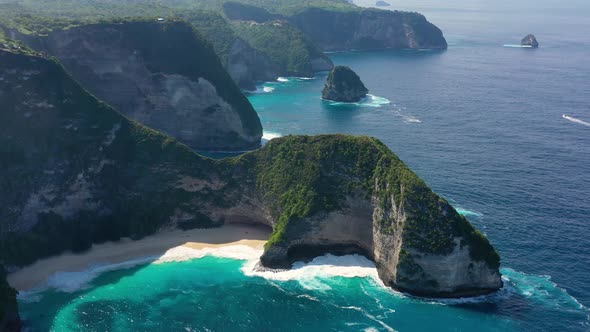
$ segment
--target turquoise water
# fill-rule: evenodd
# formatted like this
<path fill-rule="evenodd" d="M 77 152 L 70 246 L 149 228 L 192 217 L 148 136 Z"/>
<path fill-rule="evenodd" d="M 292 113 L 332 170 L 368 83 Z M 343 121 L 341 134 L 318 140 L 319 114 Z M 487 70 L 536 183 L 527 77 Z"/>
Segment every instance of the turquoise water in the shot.
<path fill-rule="evenodd" d="M 336 53 L 330 55 L 337 64 L 349 65 L 360 75 L 373 97 L 353 105 L 324 102 L 320 98 L 325 74 L 311 79 L 290 77 L 261 85 L 249 98 L 260 115 L 267 137 L 292 134 L 343 133 L 375 136 L 384 142 L 437 192 L 446 198 L 477 227 L 485 232 L 500 252 L 506 287 L 497 294 L 473 300 L 437 302 L 406 297 L 380 286 L 372 275 L 344 278 L 356 265 L 327 257 L 323 263 L 345 265 L 333 270 L 324 267 L 316 274 L 304 268 L 287 275 L 253 275 L 248 268 L 250 261 L 210 257 L 175 263 L 149 264 L 102 274 L 88 284 L 72 283 L 62 274 L 56 289 L 20 296 L 23 315 L 33 330 L 200 331 L 269 330 L 360 331 L 590 331 L 590 219 L 590 38 L 590 5 L 585 1 L 468 1 L 400 0 L 395 3 L 401 9 L 420 11 L 443 29 L 451 47 L 445 52 L 392 51 Z M 528 33 L 535 33 L 542 47 L 537 50 L 510 47 Z M 370 269 L 370 262 L 352 259 L 359 265 Z"/>
<path fill-rule="evenodd" d="M 23 316 L 35 330 L 70 331 L 145 331 L 228 331 L 245 330 L 249 331 L 294 330 L 323 331 L 514 331 L 531 326 L 526 322 L 545 311 L 558 310 L 574 319 L 583 316 L 578 303 L 545 278 L 532 277 L 508 269 L 502 270 L 509 280 L 507 289 L 496 295 L 470 301 L 449 300 L 439 302 L 411 298 L 385 288 L 373 277 L 328 277 L 323 273 L 305 273 L 290 280 L 272 280 L 257 276 L 247 276 L 243 270 L 249 268 L 245 261 L 207 256 L 203 258 L 179 262 L 143 265 L 133 268 L 108 272 L 99 276 L 89 285 L 71 293 L 55 290 L 46 291 L 40 295 L 28 295 L 20 302 Z M 522 309 L 514 316 L 508 309 L 496 310 L 505 304 Z M 341 271 L 344 275 L 348 269 L 342 266 Z"/>

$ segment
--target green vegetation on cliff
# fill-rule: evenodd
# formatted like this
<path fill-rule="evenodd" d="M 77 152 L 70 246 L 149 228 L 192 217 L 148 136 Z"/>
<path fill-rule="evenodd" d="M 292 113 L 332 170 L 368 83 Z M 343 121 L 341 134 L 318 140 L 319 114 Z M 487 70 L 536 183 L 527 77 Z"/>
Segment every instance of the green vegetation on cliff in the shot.
<path fill-rule="evenodd" d="M 285 21 L 271 21 L 266 23 L 243 22 L 235 22 L 234 26 L 240 37 L 247 41 L 254 48 L 268 55 L 273 63 L 283 70 L 282 75 L 289 76 L 313 76 L 314 72 L 310 61 L 319 58 L 331 62 L 301 31 Z"/>
<path fill-rule="evenodd" d="M 348 194 L 357 192 L 370 191 L 373 171 L 370 165 L 374 165 L 387 148 L 374 138 L 339 135 L 323 135 L 319 136 L 291 136 L 274 139 L 262 149 L 239 157 L 240 161 L 250 160 L 256 175 L 257 188 L 277 222 L 267 247 L 274 245 L 282 240 L 288 224 L 321 211 L 331 211 L 337 209 Z"/>
<path fill-rule="evenodd" d="M 382 143 L 375 138 L 340 135 L 321 135 L 317 136 L 290 136 L 274 139 L 262 149 L 237 158 L 235 162 L 248 164 L 255 172 L 257 188 L 276 222 L 273 233 L 266 247 L 280 244 L 284 240 L 290 224 L 298 222 L 319 212 L 329 212 L 339 209 L 347 196 L 361 193 L 369 196 L 364 198 L 376 197 L 381 208 L 391 209 L 392 201 L 407 214 L 403 236 L 404 246 L 426 253 L 441 255 L 449 254 L 454 248 L 454 237 L 462 237 L 461 246 L 468 245 L 473 260 L 486 262 L 492 268 L 499 267 L 499 256 L 487 239 L 461 216 L 442 198 L 437 195 L 393 153 Z M 383 220 L 385 230 L 391 230 L 393 220 Z"/>
<path fill-rule="evenodd" d="M 385 208 L 393 196 L 408 214 L 403 239 L 410 247 L 433 253 L 448 253 L 452 234 L 462 235 L 477 259 L 490 259 L 491 263 L 497 262 L 497 255 L 487 240 L 432 191 L 383 144 L 374 138 L 338 135 L 308 136 L 291 136 L 273 140 L 262 149 L 231 159 L 217 161 L 201 157 L 173 139 L 127 119 L 83 90 L 56 62 L 40 57 L 0 51 L 0 90 L 0 103 L 5 106 L 0 114 L 0 122 L 3 126 L 0 148 L 2 180 L 0 196 L 9 208 L 0 209 L 0 262 L 9 265 L 28 264 L 36 259 L 66 250 L 86 250 L 92 243 L 118 239 L 124 236 L 138 238 L 155 232 L 165 224 L 208 227 L 218 225 L 224 221 L 205 217 L 210 209 L 228 209 L 245 194 L 259 196 L 276 223 L 269 246 L 281 242 L 290 224 L 320 212 L 338 210 L 347 195 L 361 194 L 366 200 L 375 195 Z M 446 209 L 447 219 L 439 210 Z"/>
<path fill-rule="evenodd" d="M 188 193 L 175 185 L 178 175 L 183 174 L 197 178 L 213 176 L 215 161 L 200 157 L 174 139 L 129 120 L 94 98 L 69 77 L 58 63 L 44 58 L 0 51 L 0 75 L 2 75 L 0 101 L 3 106 L 0 117 L 3 128 L 0 138 L 1 196 L 6 205 L 0 210 L 0 263 L 11 265 L 28 264 L 39 258 L 59 253 L 64 250 L 86 250 L 92 243 L 118 239 L 122 236 L 140 237 L 153 233 L 162 225 L 169 222 L 176 208 L 190 214 L 195 208 L 190 201 L 206 195 L 211 200 L 218 199 L 215 193 Z M 45 211 L 37 215 L 27 216 L 28 210 Z"/>

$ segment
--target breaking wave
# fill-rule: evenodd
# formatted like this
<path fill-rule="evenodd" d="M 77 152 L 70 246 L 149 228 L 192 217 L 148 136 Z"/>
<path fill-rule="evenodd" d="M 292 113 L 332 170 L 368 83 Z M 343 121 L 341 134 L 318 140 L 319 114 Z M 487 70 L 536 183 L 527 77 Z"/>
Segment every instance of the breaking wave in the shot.
<path fill-rule="evenodd" d="M 282 134 L 276 132 L 268 131 L 263 131 L 263 135 L 261 140 L 263 145 L 267 143 L 271 140 L 275 138 L 282 137 Z"/>
<path fill-rule="evenodd" d="M 457 207 L 455 207 L 455 210 L 460 214 L 464 216 L 468 216 L 481 217 L 484 215 L 478 212 L 465 209 Z"/>
<path fill-rule="evenodd" d="M 373 107 L 378 108 L 391 103 L 391 101 L 386 98 L 368 94 L 365 98 L 358 102 L 351 103 L 343 102 L 339 102 L 323 100 L 333 106 L 350 106 L 369 107 Z"/>
<path fill-rule="evenodd" d="M 370 278 L 379 284 L 383 285 L 378 276 L 375 264 L 363 256 L 357 255 L 336 256 L 328 254 L 326 255 L 317 257 L 308 263 L 300 262 L 294 263 L 291 270 L 275 270 L 260 268 L 258 265 L 258 259 L 248 261 L 242 269 L 245 275 L 262 277 L 266 279 L 282 281 L 295 280 L 299 282 L 301 286 L 307 289 L 320 290 L 327 290 L 332 288 L 321 280 L 321 278 L 339 277 L 352 278 L 358 277 L 363 278 Z"/>

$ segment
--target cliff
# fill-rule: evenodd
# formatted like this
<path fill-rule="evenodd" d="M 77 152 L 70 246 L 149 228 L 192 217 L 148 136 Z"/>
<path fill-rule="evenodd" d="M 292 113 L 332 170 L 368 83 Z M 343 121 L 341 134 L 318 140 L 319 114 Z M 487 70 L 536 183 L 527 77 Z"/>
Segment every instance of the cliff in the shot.
<path fill-rule="evenodd" d="M 222 17 L 219 13 L 199 11 L 183 11 L 181 17 L 196 28 L 197 30 L 211 42 L 216 53 L 219 57 L 223 65 L 229 74 L 240 87 L 251 90 L 256 88 L 255 83 L 262 81 L 271 81 L 282 75 L 281 70 L 277 65 L 273 63 L 268 55 L 254 48 L 247 42 L 238 36 L 234 30 L 232 25 Z"/>
<path fill-rule="evenodd" d="M 236 83 L 245 88 L 252 89 L 257 81 L 275 80 L 278 75 L 312 76 L 317 71 L 330 70 L 333 66 L 329 58 L 323 55 L 321 51 L 348 50 L 354 49 L 363 50 L 388 48 L 413 49 L 429 48 L 434 49 L 445 49 L 447 45 L 441 31 L 418 13 L 413 13 L 360 8 L 344 0 L 288 0 L 274 1 L 242 0 L 232 1 L 222 0 L 194 1 L 182 0 L 153 3 L 149 0 L 116 2 L 112 1 L 106 6 L 101 1 L 89 0 L 70 6 L 60 1 L 29 1 L 0 7 L 0 24 L 33 35 L 47 35 L 53 31 L 67 29 L 77 26 L 116 20 L 124 20 L 129 17 L 147 17 L 182 18 L 199 30 L 212 44 L 222 63 Z M 253 27 L 253 22 L 262 26 Z"/>
<path fill-rule="evenodd" d="M 255 154 L 244 155 L 243 159 L 255 159 L 258 170 L 256 182 L 264 203 L 269 211 L 274 231 L 261 258 L 262 266 L 287 269 L 296 260 L 307 259 L 323 253 L 360 253 L 372 259 L 377 263 L 379 275 L 386 284 L 398 289 L 418 295 L 450 297 L 484 294 L 498 289 L 502 284 L 499 272 L 499 257 L 486 238 L 476 230 L 443 199 L 434 193 L 390 151 L 380 142 L 373 138 L 330 135 L 313 137 L 290 137 L 274 140 Z"/>
<path fill-rule="evenodd" d="M 362 50 L 391 48 L 396 49 L 447 49 L 447 43 L 440 29 L 426 20 L 424 16 L 417 13 L 381 10 L 375 9 L 362 9 L 342 11 L 330 10 L 319 8 L 308 8 L 290 17 L 290 21 L 307 35 L 317 45 L 324 51 L 331 51 L 357 49 Z"/>
<path fill-rule="evenodd" d="M 390 151 L 377 139 L 341 135 L 291 136 L 273 140 L 261 149 L 231 159 L 213 160 L 200 156 L 176 140 L 128 119 L 84 90 L 57 62 L 34 54 L 10 50 L 0 50 L 0 161 L 0 201 L 0 264 L 11 269 L 66 250 L 83 251 L 95 243 L 127 237 L 139 238 L 169 227 L 191 228 L 215 227 L 225 223 L 243 222 L 265 224 L 274 229 L 260 262 L 266 267 L 287 268 L 296 260 L 312 258 L 323 253 L 360 253 L 375 261 L 381 278 L 388 285 L 415 294 L 433 296 L 468 296 L 488 293 L 500 287 L 499 256 L 484 236 L 477 231 L 444 200 L 435 194 Z M 7 287 L 1 289 L 3 305 L 14 303 L 14 293 Z M 14 311 L 8 310 L 0 321 L 7 321 L 7 312 L 14 317 Z"/>
<path fill-rule="evenodd" d="M 363 83 L 357 74 L 348 67 L 342 66 L 336 66 L 329 74 L 324 88 L 322 94 L 322 98 L 328 100 L 340 102 L 357 102 L 366 97 L 368 90 Z"/>
<path fill-rule="evenodd" d="M 37 48 L 57 57 L 72 75 L 92 93 L 136 121 L 167 133 L 193 148 L 201 150 L 241 150 L 259 147 L 262 130 L 260 121 L 255 111 L 225 70 L 211 47 L 186 24 L 178 22 L 128 22 L 121 24 L 95 24 L 54 31 L 36 43 Z"/>
<path fill-rule="evenodd" d="M 236 21 L 232 24 L 238 35 L 250 44 L 253 48 L 262 53 L 267 55 L 281 76 L 294 76 L 313 77 L 317 72 L 330 70 L 334 67 L 332 61 L 311 42 L 308 37 L 287 21 L 281 20 L 277 20 L 260 23 L 249 21 Z"/>

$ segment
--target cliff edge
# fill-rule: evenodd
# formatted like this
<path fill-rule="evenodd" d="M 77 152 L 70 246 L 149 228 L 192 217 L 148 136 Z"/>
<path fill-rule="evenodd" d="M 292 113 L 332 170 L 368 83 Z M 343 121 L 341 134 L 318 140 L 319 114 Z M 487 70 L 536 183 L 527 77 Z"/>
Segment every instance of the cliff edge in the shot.
<path fill-rule="evenodd" d="M 161 22 L 141 21 L 136 22 L 93 24 L 55 31 L 36 43 L 37 48 L 57 57 L 75 79 L 96 96 L 111 105 L 120 112 L 143 124 L 166 133 L 197 150 L 242 150 L 259 147 L 263 129 L 256 112 L 225 70 L 212 48 L 187 24 L 180 22 Z"/>

